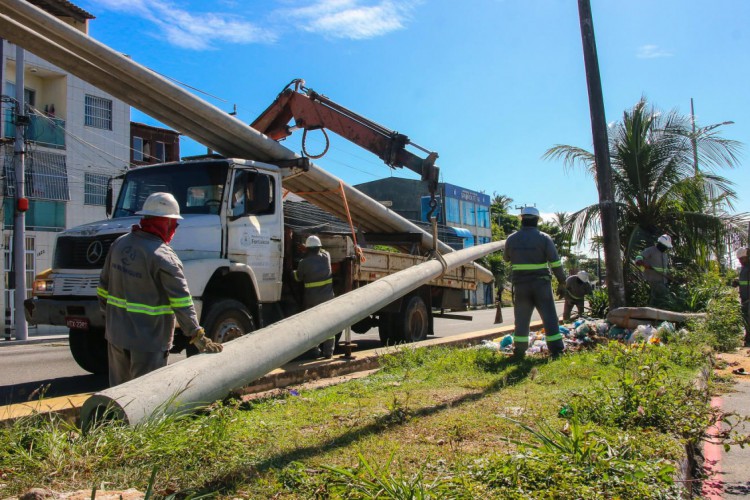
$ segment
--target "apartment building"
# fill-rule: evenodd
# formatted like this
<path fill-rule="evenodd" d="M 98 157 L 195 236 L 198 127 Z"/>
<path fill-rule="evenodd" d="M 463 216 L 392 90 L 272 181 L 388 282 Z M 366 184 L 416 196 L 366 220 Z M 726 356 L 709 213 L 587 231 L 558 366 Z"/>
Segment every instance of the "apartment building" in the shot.
<path fill-rule="evenodd" d="M 30 122 L 26 128 L 25 195 L 29 200 L 29 208 L 26 214 L 26 286 L 31 287 L 35 274 L 51 266 L 55 240 L 58 233 L 66 228 L 105 218 L 105 193 L 109 178 L 127 169 L 130 162 L 130 107 L 86 82 L 64 71 L 35 54 L 25 52 L 23 65 L 25 106 Z M 16 58 L 16 46 L 3 40 L 0 58 L 0 79 L 3 94 L 0 163 L 2 170 L 2 244 L 6 279 L 0 281 L 2 308 L 13 310 L 12 293 L 8 293 L 8 271 L 12 261 L 11 249 L 15 201 L 15 168 L 13 151 L 15 134 Z M 95 17 L 66 0 L 29 0 L 84 33 L 88 33 L 88 23 Z"/>

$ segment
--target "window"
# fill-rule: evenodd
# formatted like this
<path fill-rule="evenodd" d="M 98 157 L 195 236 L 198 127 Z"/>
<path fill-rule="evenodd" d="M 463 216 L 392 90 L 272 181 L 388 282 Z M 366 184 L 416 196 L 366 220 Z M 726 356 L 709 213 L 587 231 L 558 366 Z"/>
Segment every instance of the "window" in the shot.
<path fill-rule="evenodd" d="M 64 201 L 70 200 L 65 155 L 36 150 L 27 153 L 27 161 L 25 173 L 25 196 L 34 199 L 40 199 Z M 12 155 L 12 151 L 7 150 L 4 164 L 5 184 L 5 196 L 15 197 L 15 169 L 12 157 L 8 156 L 8 152 Z"/>
<path fill-rule="evenodd" d="M 57 201 L 32 200 L 29 203 L 29 209 L 26 213 L 25 218 L 25 227 L 28 230 L 41 231 L 52 231 L 57 232 L 65 229 L 66 209 L 66 203 Z M 3 201 L 4 213 L 4 223 L 6 229 L 12 229 L 14 222 L 14 198 L 7 198 Z"/>
<path fill-rule="evenodd" d="M 153 158 L 160 162 L 164 162 L 166 157 L 166 146 L 164 142 L 158 142 L 158 141 L 154 143 L 154 148 Z"/>
<path fill-rule="evenodd" d="M 104 206 L 106 203 L 106 191 L 109 178 L 108 176 L 100 174 L 85 173 L 85 181 L 84 204 L 87 205 L 93 205 Z"/>
<path fill-rule="evenodd" d="M 234 176 L 233 191 L 231 203 L 231 212 L 233 217 L 240 217 L 246 215 L 261 215 L 274 213 L 274 179 L 270 176 L 255 172 L 243 170 L 237 170 Z"/>
<path fill-rule="evenodd" d="M 448 197 L 446 200 L 446 218 L 448 223 L 460 223 L 459 200 L 455 198 Z"/>
<path fill-rule="evenodd" d="M 144 153 L 143 155 L 144 147 L 144 141 L 142 137 L 133 136 L 132 141 L 133 157 L 133 161 L 144 161 Z"/>
<path fill-rule="evenodd" d="M 476 225 L 474 212 L 475 210 L 475 204 L 473 203 L 464 201 L 462 204 L 462 224 L 466 225 L 470 225 L 472 226 Z"/>
<path fill-rule="evenodd" d="M 112 101 L 107 99 L 86 94 L 85 97 L 85 114 L 84 125 L 87 126 L 107 130 L 112 130 Z"/>
<path fill-rule="evenodd" d="M 487 228 L 491 227 L 490 220 L 489 207 L 485 206 L 477 205 L 477 225 L 480 227 Z"/>

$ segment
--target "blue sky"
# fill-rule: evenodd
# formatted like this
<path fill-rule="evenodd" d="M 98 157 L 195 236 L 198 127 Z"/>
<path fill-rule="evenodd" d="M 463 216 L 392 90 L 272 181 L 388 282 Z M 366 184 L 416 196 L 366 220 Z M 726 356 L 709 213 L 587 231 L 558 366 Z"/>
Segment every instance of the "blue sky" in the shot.
<path fill-rule="evenodd" d="M 483 192 L 511 195 L 516 204 L 536 204 L 542 212 L 573 211 L 597 201 L 595 182 L 583 172 L 565 172 L 561 163 L 541 159 L 546 149 L 559 143 L 593 148 L 576 0 L 278 0 L 256 1 L 78 0 L 74 2 L 96 16 L 90 26 L 90 35 L 158 72 L 203 91 L 206 100 L 230 112 L 236 104 L 239 118 L 248 123 L 266 108 L 291 79 L 304 78 L 308 86 L 372 120 L 409 136 L 415 143 L 440 153 L 441 180 Z M 722 129 L 724 136 L 744 143 L 741 168 L 721 172 L 735 182 L 739 197 L 735 210 L 750 213 L 748 162 L 750 158 L 750 3 L 746 0 L 591 0 L 607 118 L 612 123 L 644 96 L 659 108 L 689 114 L 692 96 L 699 126 L 733 120 Z M 406 170 L 392 171 L 371 154 L 333 136 L 331 150 L 317 163 L 352 185 L 392 175 L 417 178 Z M 312 131 L 307 142 L 311 154 L 324 146 L 320 137 Z M 184 140 L 182 155 L 203 153 L 204 147 Z M 290 149 L 300 151 L 299 134 L 285 142 Z M 134 120 L 157 123 L 134 111 Z"/>

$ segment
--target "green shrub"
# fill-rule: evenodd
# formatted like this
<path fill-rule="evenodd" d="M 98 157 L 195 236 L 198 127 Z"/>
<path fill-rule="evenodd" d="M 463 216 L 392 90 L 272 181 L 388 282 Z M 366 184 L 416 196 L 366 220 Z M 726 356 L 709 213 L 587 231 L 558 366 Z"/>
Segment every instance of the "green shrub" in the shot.
<path fill-rule="evenodd" d="M 744 333 L 744 324 L 740 305 L 735 292 L 726 286 L 723 291 L 709 301 L 707 307 L 706 318 L 690 321 L 688 328 L 707 340 L 710 346 L 720 352 L 730 352 L 741 346 Z"/>
<path fill-rule="evenodd" d="M 686 438 L 695 442 L 701 438 L 714 417 L 707 390 L 699 387 L 691 381 L 680 380 L 675 374 L 675 367 L 665 361 L 665 348 L 656 346 L 634 349 L 614 344 L 602 350 L 602 362 L 614 364 L 620 371 L 615 381 L 593 378 L 591 388 L 585 391 L 574 393 L 567 403 L 572 407 L 574 416 L 582 422 L 590 422 L 623 429 L 648 428 Z"/>
<path fill-rule="evenodd" d="M 589 308 L 589 314 L 595 318 L 605 318 L 609 310 L 609 297 L 606 289 L 595 289 L 588 298 Z"/>

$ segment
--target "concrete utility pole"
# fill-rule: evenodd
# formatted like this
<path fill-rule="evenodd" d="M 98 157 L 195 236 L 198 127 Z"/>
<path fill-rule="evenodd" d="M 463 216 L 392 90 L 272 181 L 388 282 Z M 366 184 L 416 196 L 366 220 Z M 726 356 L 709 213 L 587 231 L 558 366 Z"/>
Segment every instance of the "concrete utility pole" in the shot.
<path fill-rule="evenodd" d="M 622 261 L 617 224 L 617 212 L 613 197 L 612 177 L 608 146 L 607 126 L 604 108 L 600 74 L 596 49 L 590 0 L 578 0 L 578 6 L 589 99 L 592 131 L 595 156 L 597 185 L 599 194 L 599 203 L 610 309 L 625 306 L 625 296 Z"/>
<path fill-rule="evenodd" d="M 13 258 L 15 273 L 15 291 L 14 295 L 15 303 L 15 340 L 27 340 L 28 332 L 23 303 L 26 297 L 25 235 L 25 212 L 28 202 L 25 197 L 25 184 L 24 180 L 25 170 L 25 149 L 24 138 L 26 116 L 25 112 L 24 49 L 17 45 L 16 52 L 16 119 L 14 156 L 16 161 L 15 170 L 16 179 L 15 188 L 15 200 L 13 250 Z"/>

